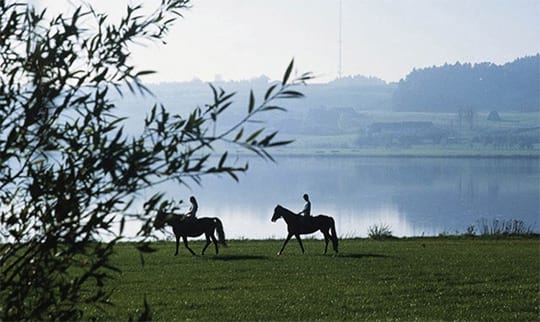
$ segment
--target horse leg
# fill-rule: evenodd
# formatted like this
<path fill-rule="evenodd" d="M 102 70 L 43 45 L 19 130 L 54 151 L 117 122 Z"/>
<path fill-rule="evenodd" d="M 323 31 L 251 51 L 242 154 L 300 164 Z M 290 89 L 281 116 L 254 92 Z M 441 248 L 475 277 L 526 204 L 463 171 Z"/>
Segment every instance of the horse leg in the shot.
<path fill-rule="evenodd" d="M 195 256 L 196 255 L 194 251 L 188 246 L 188 241 L 186 236 L 181 237 L 183 238 L 183 242 L 185 247 L 189 250 L 191 254 Z"/>
<path fill-rule="evenodd" d="M 215 250 L 217 256 L 218 253 L 218 242 L 214 235 L 214 233 L 210 234 L 210 236 L 215 246 Z"/>
<path fill-rule="evenodd" d="M 324 235 L 325 241 L 325 247 L 324 254 L 326 254 L 327 253 L 328 245 L 330 237 L 328 232 L 322 231 Z"/>
<path fill-rule="evenodd" d="M 302 251 L 302 253 L 305 253 L 304 249 L 303 244 L 302 242 L 299 234 L 296 234 L 295 236 L 300 245 L 300 247 Z"/>
<path fill-rule="evenodd" d="M 286 245 L 289 241 L 291 239 L 292 235 L 293 234 L 289 233 L 281 249 L 277 254 L 277 255 L 281 255 Z"/>
<path fill-rule="evenodd" d="M 176 251 L 174 255 L 177 256 L 179 251 L 179 242 L 180 236 L 176 236 Z"/>
<path fill-rule="evenodd" d="M 332 239 L 333 248 L 336 254 L 338 254 L 339 253 L 338 248 L 338 239 L 336 235 L 334 235 L 331 237 Z"/>
<path fill-rule="evenodd" d="M 210 244 L 211 242 L 208 234 L 206 234 L 206 243 L 202 250 L 202 253 L 200 254 L 204 255 L 205 251 Z"/>
<path fill-rule="evenodd" d="M 330 234 L 334 251 L 335 251 L 335 254 L 338 254 L 338 239 L 336 230 L 335 225 L 335 223 L 332 218 L 330 229 Z"/>

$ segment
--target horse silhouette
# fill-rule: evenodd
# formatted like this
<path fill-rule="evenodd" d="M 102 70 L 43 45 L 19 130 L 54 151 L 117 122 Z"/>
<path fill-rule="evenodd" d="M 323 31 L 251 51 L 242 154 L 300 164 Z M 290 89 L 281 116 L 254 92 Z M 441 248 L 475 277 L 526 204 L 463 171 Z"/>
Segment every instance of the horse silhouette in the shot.
<path fill-rule="evenodd" d="M 319 230 L 323 233 L 325 240 L 325 247 L 324 254 L 328 253 L 327 252 L 329 239 L 331 240 L 335 253 L 338 253 L 338 240 L 334 220 L 332 217 L 324 215 L 312 216 L 300 216 L 285 208 L 279 205 L 276 205 L 273 216 L 271 220 L 273 222 L 280 218 L 283 218 L 287 224 L 288 234 L 282 247 L 278 254 L 281 255 L 285 247 L 291 238 L 295 236 L 299 243 L 299 244 L 303 254 L 305 251 L 300 236 L 302 234 L 308 234 L 313 233 Z"/>
<path fill-rule="evenodd" d="M 178 214 L 173 214 L 162 212 L 158 212 L 154 222 L 154 226 L 159 229 L 163 228 L 165 224 L 171 225 L 176 238 L 176 249 L 175 256 L 178 255 L 179 249 L 179 243 L 180 237 L 182 237 L 184 245 L 190 252 L 193 256 L 195 253 L 188 245 L 188 241 L 187 237 L 196 237 L 205 234 L 206 239 L 206 243 L 202 250 L 201 254 L 204 255 L 205 251 L 212 241 L 215 246 L 215 251 L 217 255 L 219 253 L 218 242 L 226 247 L 225 236 L 222 223 L 219 218 L 213 217 L 190 218 L 189 216 Z M 217 232 L 218 239 L 216 241 L 215 232 Z"/>

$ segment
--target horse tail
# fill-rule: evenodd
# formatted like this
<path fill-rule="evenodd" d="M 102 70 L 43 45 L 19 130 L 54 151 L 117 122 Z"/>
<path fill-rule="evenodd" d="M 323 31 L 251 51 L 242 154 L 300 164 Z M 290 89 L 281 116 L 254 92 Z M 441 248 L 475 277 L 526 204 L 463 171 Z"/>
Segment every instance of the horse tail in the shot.
<path fill-rule="evenodd" d="M 330 216 L 331 222 L 331 237 L 332 239 L 333 247 L 336 253 L 338 253 L 338 239 L 336 230 L 335 226 L 335 222 L 333 218 L 331 217 Z"/>
<path fill-rule="evenodd" d="M 214 220 L 218 237 L 218 242 L 222 244 L 222 245 L 226 247 L 227 246 L 225 238 L 225 234 L 223 228 L 222 222 L 218 218 L 214 218 Z"/>

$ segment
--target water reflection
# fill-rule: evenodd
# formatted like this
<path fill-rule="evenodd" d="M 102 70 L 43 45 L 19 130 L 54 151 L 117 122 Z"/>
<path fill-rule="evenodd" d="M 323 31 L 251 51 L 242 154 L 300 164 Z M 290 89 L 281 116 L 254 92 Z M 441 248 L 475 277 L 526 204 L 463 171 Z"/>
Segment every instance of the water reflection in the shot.
<path fill-rule="evenodd" d="M 275 164 L 252 159 L 249 172 L 241 176 L 239 184 L 227 178 L 210 177 L 204 178 L 202 187 L 195 186 L 191 190 L 171 184 L 162 187 L 171 197 L 187 199 L 191 194 L 196 195 L 200 205 L 199 216 L 220 217 L 223 221 L 227 238 L 284 238 L 286 234 L 285 222 L 270 223 L 274 206 L 280 204 L 294 211 L 300 211 L 303 207 L 302 195 L 306 192 L 311 196 L 313 214 L 323 213 L 335 217 L 339 237 L 365 237 L 369 226 L 376 224 L 388 224 L 395 236 L 435 235 L 445 232 L 465 232 L 466 228 L 482 219 L 515 219 L 522 220 L 537 230 L 540 216 L 540 160 L 503 159 L 379 158 L 325 157 L 283 157 Z"/>

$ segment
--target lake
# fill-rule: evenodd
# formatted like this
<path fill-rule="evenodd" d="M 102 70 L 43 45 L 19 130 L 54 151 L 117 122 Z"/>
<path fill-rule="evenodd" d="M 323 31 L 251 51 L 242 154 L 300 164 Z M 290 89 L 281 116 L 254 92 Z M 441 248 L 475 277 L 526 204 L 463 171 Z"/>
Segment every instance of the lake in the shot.
<path fill-rule="evenodd" d="M 236 182 L 226 176 L 204 178 L 202 187 L 194 185 L 190 189 L 171 184 L 164 187 L 170 196 L 187 201 L 190 195 L 195 195 L 199 202 L 199 216 L 216 216 L 222 219 L 227 237 L 253 239 L 282 238 L 286 237 L 286 225 L 281 219 L 275 223 L 270 222 L 274 207 L 278 204 L 297 212 L 303 208 L 302 194 L 308 193 L 311 197 L 313 214 L 328 214 L 335 218 L 339 237 L 367 237 L 368 226 L 385 224 L 389 226 L 393 234 L 397 237 L 464 233 L 471 224 L 477 228 L 482 221 L 491 224 L 493 220 L 522 220 L 534 230 L 538 231 L 540 220 L 540 159 L 410 158 L 384 158 L 317 156 L 290 156 L 277 158 L 275 163 L 250 158 L 250 168 L 248 172 L 240 175 L 240 182 Z M 313 237 L 321 238 L 320 232 Z"/>

